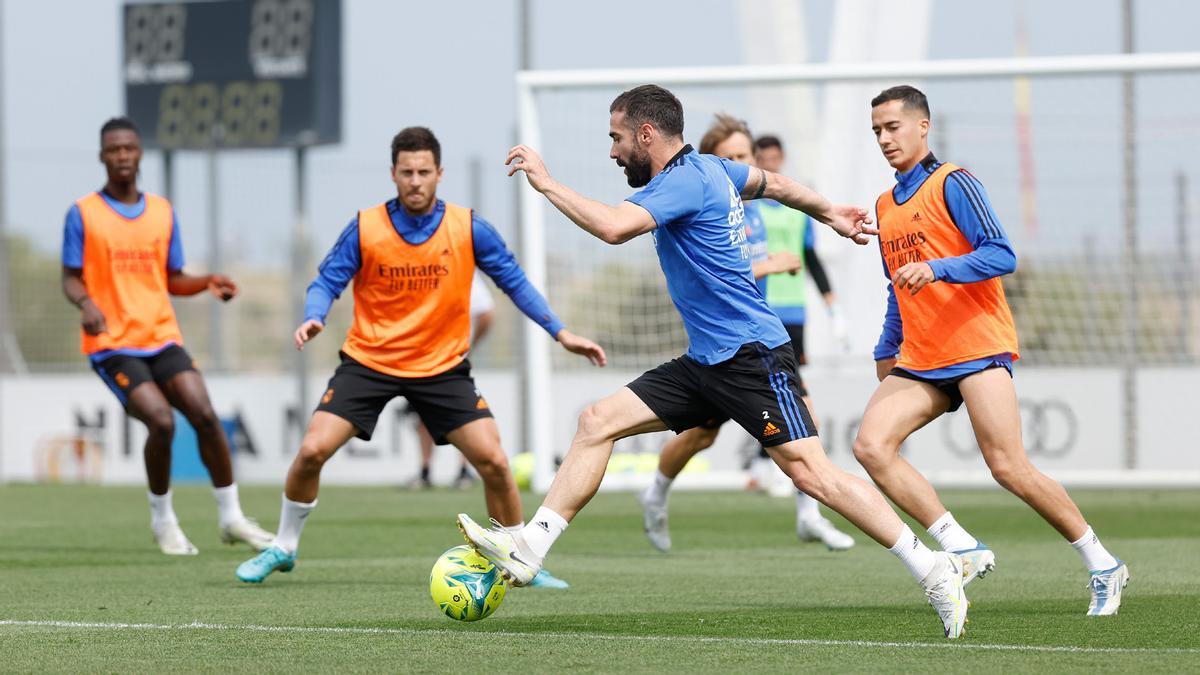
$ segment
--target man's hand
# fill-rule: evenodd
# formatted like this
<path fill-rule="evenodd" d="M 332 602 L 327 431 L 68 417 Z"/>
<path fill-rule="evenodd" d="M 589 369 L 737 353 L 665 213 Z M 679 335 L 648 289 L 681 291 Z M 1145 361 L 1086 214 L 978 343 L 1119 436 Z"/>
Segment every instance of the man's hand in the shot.
<path fill-rule="evenodd" d="M 229 277 L 217 274 L 209 275 L 209 279 L 207 285 L 208 289 L 213 295 L 221 300 L 227 302 L 238 294 L 238 287 Z"/>
<path fill-rule="evenodd" d="M 931 266 L 926 262 L 916 262 L 906 264 L 897 271 L 892 280 L 893 286 L 897 291 L 909 287 L 911 295 L 915 295 L 924 287 L 935 280 L 935 275 Z"/>
<path fill-rule="evenodd" d="M 574 334 L 564 328 L 560 330 L 556 337 L 557 340 L 567 351 L 587 357 L 592 364 L 598 366 L 605 366 L 607 362 L 604 350 L 596 343 L 589 339 Z"/>
<path fill-rule="evenodd" d="M 294 336 L 295 343 L 297 350 L 302 350 L 305 343 L 317 335 L 323 330 L 324 326 L 319 320 L 311 319 L 306 321 L 295 331 Z"/>
<path fill-rule="evenodd" d="M 833 230 L 843 237 L 849 238 L 859 245 L 868 244 L 872 235 L 878 235 L 878 229 L 871 227 L 873 222 L 867 210 L 851 205 L 842 205 L 834 204 L 828 212 L 829 220 L 827 224 L 831 226 Z"/>
<path fill-rule="evenodd" d="M 896 358 L 893 357 L 876 361 L 876 373 L 878 381 L 882 382 L 889 375 L 891 370 L 895 367 L 896 362 Z"/>
<path fill-rule="evenodd" d="M 801 258 L 793 252 L 785 251 L 769 254 L 768 261 L 769 265 L 768 274 L 785 273 L 789 273 L 794 274 L 801 269 L 803 263 Z"/>
<path fill-rule="evenodd" d="M 539 154 L 530 147 L 523 145 L 518 145 L 509 150 L 505 165 L 510 167 L 508 173 L 511 178 L 517 171 L 523 171 L 530 185 L 539 192 L 543 192 L 552 180 Z"/>
<path fill-rule="evenodd" d="M 102 312 L 90 298 L 84 298 L 79 306 L 81 313 L 81 325 L 86 334 L 90 336 L 94 336 L 107 332 L 106 320 Z"/>

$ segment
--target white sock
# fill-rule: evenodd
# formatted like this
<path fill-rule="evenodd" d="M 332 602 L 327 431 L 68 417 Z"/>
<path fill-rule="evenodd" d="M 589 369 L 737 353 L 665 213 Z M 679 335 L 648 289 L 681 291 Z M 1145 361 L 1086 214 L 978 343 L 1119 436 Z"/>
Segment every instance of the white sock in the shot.
<path fill-rule="evenodd" d="M 1117 566 L 1118 562 L 1106 549 L 1094 533 L 1089 525 L 1087 530 L 1081 538 L 1071 544 L 1080 555 L 1085 565 L 1089 571 L 1099 571 L 1112 569 Z"/>
<path fill-rule="evenodd" d="M 912 531 L 909 526 L 905 525 L 895 544 L 888 550 L 900 559 L 918 582 L 923 582 L 933 570 L 937 560 L 934 552 L 925 545 Z"/>
<path fill-rule="evenodd" d="M 517 533 L 525 527 L 525 523 L 526 522 L 522 521 L 517 524 L 512 526 L 501 526 L 502 530 L 512 533 Z"/>
<path fill-rule="evenodd" d="M 531 521 L 521 531 L 522 538 L 533 554 L 537 557 L 539 562 L 544 558 L 555 541 L 567 527 L 567 521 L 558 514 L 544 506 L 540 506 Z"/>
<path fill-rule="evenodd" d="M 935 538 L 944 551 L 960 551 L 973 549 L 978 545 L 978 541 L 956 522 L 952 514 L 948 510 L 932 524 L 927 530 L 929 534 Z"/>
<path fill-rule="evenodd" d="M 213 493 L 217 503 L 219 526 L 222 527 L 246 519 L 240 505 L 237 484 L 232 483 L 224 488 L 213 487 Z"/>
<path fill-rule="evenodd" d="M 317 504 L 317 499 L 310 503 L 303 503 L 291 501 L 284 495 L 282 499 L 282 503 L 279 527 L 273 545 L 287 553 L 292 554 L 296 552 L 303 527 L 307 517 Z"/>
<path fill-rule="evenodd" d="M 820 518 L 819 506 L 819 502 L 812 497 L 801 491 L 797 490 L 796 499 L 797 497 L 797 522 L 811 522 Z"/>
<path fill-rule="evenodd" d="M 172 491 L 168 490 L 164 495 L 158 495 L 148 492 L 148 496 L 151 513 L 151 522 L 152 528 L 156 531 L 165 526 L 178 523 L 176 515 L 173 509 L 172 498 Z"/>
<path fill-rule="evenodd" d="M 673 479 L 668 477 L 659 470 L 655 470 L 653 482 L 645 493 L 648 501 L 666 502 Z"/>

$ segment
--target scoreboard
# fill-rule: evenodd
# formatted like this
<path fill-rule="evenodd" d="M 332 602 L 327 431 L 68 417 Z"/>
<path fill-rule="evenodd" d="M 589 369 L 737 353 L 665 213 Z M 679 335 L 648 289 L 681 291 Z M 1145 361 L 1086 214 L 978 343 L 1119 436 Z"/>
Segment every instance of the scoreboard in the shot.
<path fill-rule="evenodd" d="M 176 3 L 133 3 L 124 5 L 124 51 L 123 68 L 127 114 L 139 124 L 144 146 L 166 150 L 212 148 L 274 148 L 339 142 L 341 128 L 341 0 L 206 0 Z"/>

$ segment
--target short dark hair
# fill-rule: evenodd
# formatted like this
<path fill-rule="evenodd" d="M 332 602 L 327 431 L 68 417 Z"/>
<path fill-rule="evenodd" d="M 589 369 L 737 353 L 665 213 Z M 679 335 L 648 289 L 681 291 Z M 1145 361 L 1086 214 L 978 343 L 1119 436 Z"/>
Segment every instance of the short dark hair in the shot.
<path fill-rule="evenodd" d="M 413 152 L 425 150 L 431 151 L 435 161 L 435 165 L 440 167 L 441 153 L 440 143 L 430 129 L 420 126 L 406 127 L 395 135 L 391 144 L 391 162 L 394 166 L 399 152 Z"/>
<path fill-rule="evenodd" d="M 903 102 L 903 109 L 916 109 L 922 112 L 926 118 L 930 118 L 930 110 L 927 99 L 924 93 L 914 87 L 907 85 L 899 85 L 884 90 L 871 101 L 872 108 L 887 102 L 898 100 Z"/>
<path fill-rule="evenodd" d="M 124 116 L 119 116 L 107 120 L 102 126 L 100 130 L 100 139 L 102 145 L 104 135 L 112 131 L 123 130 L 128 130 L 133 132 L 140 137 L 140 133 L 135 123 L 131 118 Z"/>
<path fill-rule="evenodd" d="M 682 137 L 684 126 L 683 108 L 678 98 L 668 90 L 657 85 L 649 84 L 639 86 L 624 92 L 615 98 L 610 106 L 610 113 L 625 112 L 626 123 L 632 130 L 645 123 L 650 123 L 666 137 Z"/>
<path fill-rule="evenodd" d="M 757 151 L 773 148 L 777 149 L 781 152 L 784 151 L 782 142 L 779 137 L 772 135 L 764 135 L 757 138 L 754 143 L 756 152 Z"/>

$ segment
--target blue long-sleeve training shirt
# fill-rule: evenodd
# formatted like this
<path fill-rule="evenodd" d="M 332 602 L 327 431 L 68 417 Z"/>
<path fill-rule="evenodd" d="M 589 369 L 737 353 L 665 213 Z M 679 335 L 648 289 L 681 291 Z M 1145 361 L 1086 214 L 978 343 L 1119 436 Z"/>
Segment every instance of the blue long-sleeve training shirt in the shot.
<path fill-rule="evenodd" d="M 472 230 L 475 262 L 514 303 L 527 316 L 554 337 L 564 326 L 563 322 L 555 315 L 542 295 L 529 281 L 502 238 L 492 225 L 472 212 Z M 358 220 L 357 213 L 343 231 L 334 245 L 319 266 L 318 275 L 306 290 L 305 319 L 324 322 L 334 300 L 339 297 L 361 267 Z M 409 216 L 393 198 L 387 202 L 388 212 L 395 231 L 410 245 L 421 245 L 434 234 L 443 218 L 446 204 L 439 199 L 430 215 Z"/>
<path fill-rule="evenodd" d="M 927 261 L 934 273 L 936 281 L 961 284 L 977 282 L 1011 273 L 1016 270 L 1016 256 L 1009 240 L 992 207 L 983 185 L 968 172 L 960 169 L 949 174 L 944 184 L 944 199 L 951 218 L 974 250 L 964 255 Z M 883 271 L 889 280 L 887 308 L 880 338 L 874 350 L 874 359 L 879 360 L 893 358 L 898 354 L 903 337 L 901 316 L 891 279 L 892 272 L 883 260 Z M 912 197 L 926 180 L 942 164 L 931 152 L 916 166 L 904 173 L 897 172 L 893 196 L 898 204 Z M 910 371 L 924 377 L 935 378 L 955 377 L 980 370 L 997 362 L 1011 369 L 1011 354 L 1001 354 L 928 371 Z"/>

